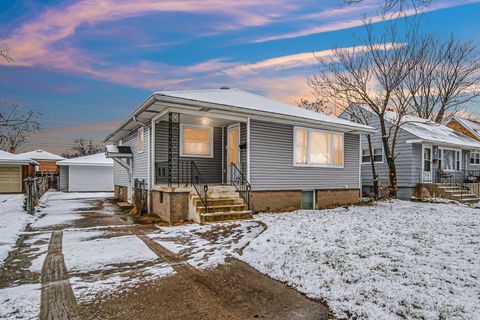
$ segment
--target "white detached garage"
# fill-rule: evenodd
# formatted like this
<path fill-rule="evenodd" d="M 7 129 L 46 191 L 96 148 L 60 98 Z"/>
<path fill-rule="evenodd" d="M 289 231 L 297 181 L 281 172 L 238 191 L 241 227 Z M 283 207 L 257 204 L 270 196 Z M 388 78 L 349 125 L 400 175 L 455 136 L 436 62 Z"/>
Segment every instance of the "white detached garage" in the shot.
<path fill-rule="evenodd" d="M 98 154 L 68 159 L 57 162 L 60 173 L 60 180 L 59 187 L 61 191 L 80 192 L 113 191 L 113 160 L 106 158 L 104 153 L 100 153 Z"/>

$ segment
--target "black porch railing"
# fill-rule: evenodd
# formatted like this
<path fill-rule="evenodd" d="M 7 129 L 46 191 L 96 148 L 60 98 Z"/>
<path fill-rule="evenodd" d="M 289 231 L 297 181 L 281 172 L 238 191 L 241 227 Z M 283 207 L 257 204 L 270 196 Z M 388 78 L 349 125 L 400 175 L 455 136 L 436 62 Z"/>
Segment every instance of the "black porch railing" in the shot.
<path fill-rule="evenodd" d="M 460 199 L 472 198 L 474 194 L 476 198 L 480 198 L 480 170 L 454 170 L 454 171 L 432 168 L 431 173 L 431 179 L 425 179 L 424 172 L 420 169 L 420 182 L 429 182 L 441 185 L 446 188 L 455 191 L 456 196 Z"/>
<path fill-rule="evenodd" d="M 208 212 L 208 185 L 194 161 L 188 160 L 179 160 L 170 167 L 168 161 L 156 162 L 155 167 L 155 180 L 156 184 L 166 184 L 170 186 L 176 185 L 178 187 L 191 185 L 195 190 L 201 201 L 206 213 Z"/>
<path fill-rule="evenodd" d="M 177 185 L 178 187 L 183 186 L 188 186 L 191 182 L 191 162 L 194 161 L 186 160 L 178 160 L 171 168 L 171 172 L 169 169 L 169 161 L 157 162 L 155 163 L 156 171 L 155 180 L 157 184 L 167 184 L 168 186 Z"/>
<path fill-rule="evenodd" d="M 245 202 L 248 208 L 248 210 L 252 210 L 251 192 L 251 186 L 247 179 L 245 177 L 242 172 L 236 165 L 232 163 L 231 166 L 231 182 Z"/>
<path fill-rule="evenodd" d="M 208 185 L 203 177 L 194 161 L 191 161 L 191 171 L 190 169 L 191 176 L 191 180 L 190 180 L 192 185 L 196 191 L 204 207 L 204 213 L 208 213 Z"/>

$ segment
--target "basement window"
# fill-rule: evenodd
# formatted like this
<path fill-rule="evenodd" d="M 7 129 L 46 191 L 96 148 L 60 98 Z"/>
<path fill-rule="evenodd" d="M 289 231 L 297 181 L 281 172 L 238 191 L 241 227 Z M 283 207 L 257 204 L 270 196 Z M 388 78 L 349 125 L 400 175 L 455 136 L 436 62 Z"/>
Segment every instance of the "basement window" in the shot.
<path fill-rule="evenodd" d="M 206 127 L 191 125 L 182 124 L 180 132 L 180 144 L 181 156 L 188 157 L 206 157 L 210 158 L 213 157 L 213 127 Z"/>
<path fill-rule="evenodd" d="M 314 191 L 302 191 L 301 198 L 301 208 L 305 210 L 313 210 L 314 208 L 314 203 L 315 199 L 314 195 Z"/>

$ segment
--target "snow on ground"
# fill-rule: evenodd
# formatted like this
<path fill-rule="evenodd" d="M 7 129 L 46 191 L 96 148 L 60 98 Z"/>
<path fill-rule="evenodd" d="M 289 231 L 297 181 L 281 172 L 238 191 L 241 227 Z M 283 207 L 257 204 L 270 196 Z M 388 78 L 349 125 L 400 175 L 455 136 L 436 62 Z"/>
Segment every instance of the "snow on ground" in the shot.
<path fill-rule="evenodd" d="M 15 194 L 13 195 L 0 195 L 0 236 L 1 234 L 0 243 L 0 266 L 2 265 L 4 260 L 8 255 L 8 254 L 15 245 L 19 234 L 24 230 L 28 223 L 33 221 L 34 216 L 26 213 L 23 209 L 23 204 L 24 194 Z"/>
<path fill-rule="evenodd" d="M 152 239 L 172 252 L 181 256 L 186 259 L 192 266 L 205 269 L 214 267 L 223 263 L 227 257 L 236 257 L 241 249 L 265 229 L 259 222 L 251 221 L 239 221 L 239 222 L 205 225 L 192 224 L 174 227 L 162 227 L 157 231 L 148 235 Z"/>
<path fill-rule="evenodd" d="M 8 320 L 12 319 L 38 319 L 38 315 L 40 311 L 41 285 L 39 284 L 27 284 L 23 285 L 0 289 L 0 319 Z"/>
<path fill-rule="evenodd" d="M 175 272 L 171 266 L 166 263 L 162 263 L 149 267 L 141 268 L 134 271 L 130 270 L 122 272 L 117 272 L 103 276 L 99 275 L 90 280 L 78 276 L 74 276 L 69 279 L 76 297 L 79 302 L 89 302 L 95 299 L 97 299 L 99 294 L 116 292 L 117 294 L 128 290 L 144 282 L 157 280 L 164 277 L 173 275 Z"/>
<path fill-rule="evenodd" d="M 274 278 L 287 283 L 311 297 L 325 300 L 338 318 L 346 318 L 352 315 L 362 319 L 478 319 L 480 314 L 480 211 L 463 205 L 418 203 L 398 201 L 391 201 L 370 206 L 343 208 L 319 211 L 302 211 L 272 215 L 261 215 L 257 218 L 268 225 L 268 229 L 250 243 L 240 258 L 260 271 Z"/>
<path fill-rule="evenodd" d="M 60 225 L 69 223 L 75 220 L 81 219 L 84 217 L 76 211 L 81 208 L 90 207 L 90 205 L 87 200 L 96 199 L 104 199 L 105 197 L 109 197 L 113 195 L 112 193 L 98 192 L 90 193 L 92 192 L 84 193 L 67 193 L 63 192 L 49 191 L 42 198 L 40 209 L 39 208 L 40 215 L 47 214 L 32 224 L 32 228 L 38 229 L 56 225 Z"/>
<path fill-rule="evenodd" d="M 106 235 L 102 232 L 96 231 L 84 231 L 79 230 L 75 231 L 66 231 L 63 235 L 63 250 L 66 265 L 69 271 L 78 271 L 101 270 L 113 265 L 123 263 L 132 263 L 140 261 L 145 261 L 154 260 L 158 258 L 140 239 L 135 236 L 126 236 L 103 238 L 100 236 Z"/>
<path fill-rule="evenodd" d="M 172 267 L 160 260 L 138 237 L 129 235 L 125 236 L 112 236 L 109 232 L 92 229 L 71 229 L 64 230 L 62 250 L 67 268 L 72 276 L 70 280 L 76 297 L 81 302 L 87 302 L 97 298 L 97 294 L 116 292 L 122 292 L 147 281 L 152 281 L 175 273 Z"/>

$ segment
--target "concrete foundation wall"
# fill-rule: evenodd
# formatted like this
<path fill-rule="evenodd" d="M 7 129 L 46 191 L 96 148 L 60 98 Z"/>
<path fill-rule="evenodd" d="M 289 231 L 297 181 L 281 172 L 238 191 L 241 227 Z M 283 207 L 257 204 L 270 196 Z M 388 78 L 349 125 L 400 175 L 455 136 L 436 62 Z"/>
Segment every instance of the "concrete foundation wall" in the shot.
<path fill-rule="evenodd" d="M 316 208 L 319 209 L 329 208 L 339 206 L 346 205 L 358 202 L 359 200 L 360 193 L 359 189 L 339 189 L 335 190 L 316 190 Z"/>
<path fill-rule="evenodd" d="M 114 187 L 114 197 L 119 200 L 122 201 L 127 202 L 128 198 L 128 188 L 124 186 L 116 185 Z"/>
<path fill-rule="evenodd" d="M 255 213 L 256 212 L 274 212 L 296 210 L 301 208 L 301 200 L 302 190 L 292 190 L 290 191 L 256 191 L 252 192 L 252 200 Z M 330 190 L 316 190 L 316 209 L 323 209 L 337 206 L 350 204 L 358 202 L 360 193 L 358 189 L 332 189 Z"/>
<path fill-rule="evenodd" d="M 156 214 L 162 218 L 165 221 L 171 224 L 178 222 L 184 221 L 188 220 L 189 214 L 189 192 L 171 192 L 157 191 L 153 190 L 151 199 L 152 203 L 152 213 Z"/>

